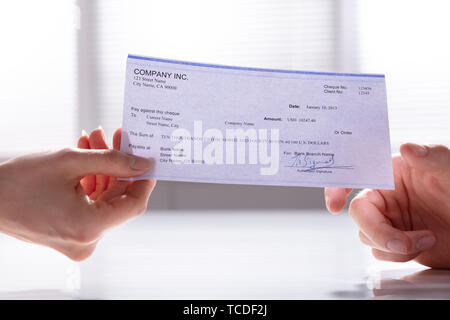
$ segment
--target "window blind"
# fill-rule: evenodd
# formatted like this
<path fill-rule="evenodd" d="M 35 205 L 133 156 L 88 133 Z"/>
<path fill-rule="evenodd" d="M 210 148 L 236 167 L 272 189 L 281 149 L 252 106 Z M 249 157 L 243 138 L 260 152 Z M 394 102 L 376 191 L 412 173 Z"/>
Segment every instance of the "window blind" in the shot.
<path fill-rule="evenodd" d="M 450 20 L 448 16 L 450 5 L 449 1 L 431 0 L 399 0 L 395 1 L 383 0 L 376 1 L 360 1 L 358 18 L 360 45 L 360 64 L 362 72 L 377 72 L 386 74 L 392 149 L 397 152 L 401 143 L 406 142 L 450 144 L 450 41 L 448 41 L 448 32 L 450 28 Z"/>
<path fill-rule="evenodd" d="M 77 101 L 76 88 L 76 26 L 74 2 L 69 0 L 62 1 L 58 0 L 27 1 L 22 0 L 3 3 L 0 12 L 0 40 L 2 44 L 0 54 L 0 158 L 5 159 L 19 154 L 62 147 L 74 144 L 77 122 L 76 105 Z"/>
<path fill-rule="evenodd" d="M 330 0 L 277 1 L 263 0 L 239 0 L 219 1 L 197 0 L 191 1 L 97 0 L 87 4 L 95 20 L 94 41 L 88 45 L 97 47 L 92 59 L 98 85 L 95 93 L 100 123 L 110 137 L 115 129 L 121 125 L 126 54 L 131 53 L 166 58 L 211 63 L 269 68 L 334 71 L 338 68 L 335 57 L 336 35 L 335 2 Z"/>

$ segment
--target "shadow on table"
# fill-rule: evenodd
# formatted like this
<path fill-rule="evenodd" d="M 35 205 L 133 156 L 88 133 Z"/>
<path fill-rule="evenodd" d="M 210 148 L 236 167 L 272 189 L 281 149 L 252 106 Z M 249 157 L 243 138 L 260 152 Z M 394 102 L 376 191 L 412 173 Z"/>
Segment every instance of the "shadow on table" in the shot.
<path fill-rule="evenodd" d="M 450 270 L 430 269 L 426 269 L 418 272 L 410 273 L 405 275 L 406 272 L 410 272 L 410 270 L 393 270 L 383 271 L 373 275 L 369 276 L 365 285 L 361 284 L 356 286 L 355 290 L 337 291 L 332 293 L 337 299 L 450 299 Z"/>
<path fill-rule="evenodd" d="M 2 292 L 0 290 L 0 300 L 70 300 L 75 298 L 74 294 L 63 290 L 51 289 L 47 289 L 45 290 L 26 290 L 22 291 Z"/>
<path fill-rule="evenodd" d="M 365 284 L 357 284 L 353 290 L 349 290 L 335 291 L 331 293 L 334 298 L 339 299 L 450 299 L 450 270 L 427 269 L 421 271 L 407 274 L 412 270 L 390 270 L 378 272 L 369 276 Z M 0 292 L 0 300 L 31 299 L 55 299 L 60 300 L 73 299 L 77 299 L 77 293 L 54 289 L 50 290 L 33 290 L 6 292 Z"/>
<path fill-rule="evenodd" d="M 417 299 L 450 299 L 450 270 L 427 269 L 415 273 L 404 276 L 399 279 L 388 278 L 388 277 L 380 279 L 379 286 L 374 286 L 373 293 L 376 298 Z"/>

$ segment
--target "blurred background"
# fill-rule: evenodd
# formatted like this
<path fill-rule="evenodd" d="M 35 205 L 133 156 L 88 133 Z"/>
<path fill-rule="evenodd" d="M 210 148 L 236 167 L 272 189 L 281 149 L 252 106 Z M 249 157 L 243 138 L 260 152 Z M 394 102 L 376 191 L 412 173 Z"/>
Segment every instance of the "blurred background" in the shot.
<path fill-rule="evenodd" d="M 119 0 L 51 0 L 31 1 L 17 0 L 2 3 L 0 13 L 0 135 L 0 160 L 35 151 L 74 146 L 83 128 L 88 132 L 102 124 L 110 141 L 113 131 L 121 125 L 125 66 L 128 53 L 181 60 L 254 67 L 341 72 L 385 73 L 387 83 L 392 151 L 397 152 L 400 144 L 407 141 L 450 144 L 450 79 L 449 2 L 433 0 L 282 0 L 234 0 L 222 1 L 200 0 L 183 1 Z M 322 190 L 318 188 L 290 188 L 182 183 L 160 181 L 151 200 L 150 209 L 218 209 L 229 209 L 324 208 Z"/>

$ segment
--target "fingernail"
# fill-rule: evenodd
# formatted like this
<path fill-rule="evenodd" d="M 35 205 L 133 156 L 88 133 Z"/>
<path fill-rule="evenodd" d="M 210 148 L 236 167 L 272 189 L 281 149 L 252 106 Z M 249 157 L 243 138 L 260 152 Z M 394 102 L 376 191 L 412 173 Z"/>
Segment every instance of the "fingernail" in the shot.
<path fill-rule="evenodd" d="M 140 157 L 130 156 L 130 167 L 135 170 L 139 170 L 150 169 L 151 165 L 151 161 L 148 159 Z"/>
<path fill-rule="evenodd" d="M 329 196 L 325 196 L 325 201 L 327 209 L 330 210 L 330 200 Z"/>
<path fill-rule="evenodd" d="M 414 153 L 417 157 L 423 157 L 427 155 L 428 151 L 425 147 L 420 145 L 414 144 L 410 144 L 410 148 Z"/>
<path fill-rule="evenodd" d="M 99 129 L 104 140 L 106 141 L 106 138 L 104 130 L 102 126 L 100 124 L 97 129 Z"/>
<path fill-rule="evenodd" d="M 81 135 L 84 136 L 88 137 L 88 133 L 83 129 L 82 128 Z"/>
<path fill-rule="evenodd" d="M 403 240 L 397 239 L 392 239 L 394 240 L 389 240 L 387 243 L 387 248 L 392 251 L 397 253 L 406 254 L 407 252 L 407 248 L 406 244 Z"/>
<path fill-rule="evenodd" d="M 427 250 L 431 248 L 435 243 L 436 239 L 432 236 L 426 236 L 419 239 L 416 244 L 416 248 L 421 251 Z"/>

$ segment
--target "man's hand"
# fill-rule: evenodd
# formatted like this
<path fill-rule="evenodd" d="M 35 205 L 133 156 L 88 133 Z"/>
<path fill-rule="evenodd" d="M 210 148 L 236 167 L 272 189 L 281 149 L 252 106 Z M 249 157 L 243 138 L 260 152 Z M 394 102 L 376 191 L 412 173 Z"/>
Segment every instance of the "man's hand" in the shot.
<path fill-rule="evenodd" d="M 0 164 L 0 231 L 20 239 L 54 248 L 74 260 L 82 260 L 90 256 L 105 231 L 143 213 L 146 209 L 148 199 L 155 185 L 155 180 L 145 180 L 133 182 L 117 181 L 115 177 L 129 177 L 138 176 L 151 169 L 151 162 L 147 159 L 131 156 L 117 151 L 120 147 L 120 128 L 114 135 L 114 150 L 110 150 L 106 144 L 102 130 L 96 128 L 89 137 L 85 135 L 79 139 L 79 148 L 34 154 L 19 157 Z"/>
<path fill-rule="evenodd" d="M 400 262 L 414 260 L 424 265 L 437 268 L 450 268 L 450 150 L 444 145 L 424 146 L 409 143 L 401 145 L 400 154 L 392 157 L 394 174 L 395 190 L 363 190 L 350 202 L 349 213 L 360 229 L 359 235 L 362 242 L 372 248 L 372 252 L 376 259 Z M 351 189 L 325 188 L 326 206 L 331 213 L 339 213 L 344 207 Z"/>

